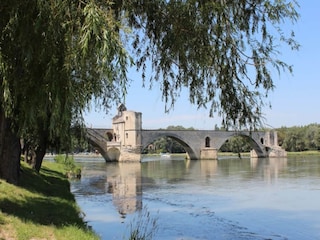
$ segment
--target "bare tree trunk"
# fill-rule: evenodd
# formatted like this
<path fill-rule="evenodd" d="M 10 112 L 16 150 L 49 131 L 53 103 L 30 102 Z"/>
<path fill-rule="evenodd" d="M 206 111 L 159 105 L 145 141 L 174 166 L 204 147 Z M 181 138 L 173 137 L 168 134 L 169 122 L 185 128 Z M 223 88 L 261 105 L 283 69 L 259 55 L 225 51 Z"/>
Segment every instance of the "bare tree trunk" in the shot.
<path fill-rule="evenodd" d="M 38 172 L 40 171 L 43 159 L 45 155 L 46 151 L 46 145 L 45 143 L 41 143 L 41 145 L 36 149 L 35 154 L 36 152 L 35 157 L 35 162 L 34 169 Z"/>
<path fill-rule="evenodd" d="M 39 137 L 39 141 L 38 145 L 35 149 L 35 165 L 33 166 L 36 171 L 38 172 L 40 171 L 44 156 L 45 156 L 48 140 L 48 134 L 46 130 L 45 130 L 41 132 L 38 137 Z"/>
<path fill-rule="evenodd" d="M 20 158 L 21 150 L 20 139 L 12 130 L 11 125 L 11 121 L 7 118 L 6 118 L 2 108 L 0 106 L 0 178 L 4 179 L 10 183 L 17 184 L 18 182 L 20 170 Z"/>
<path fill-rule="evenodd" d="M 32 161 L 32 152 L 30 148 L 30 145 L 27 140 L 24 139 L 20 141 L 21 143 L 21 151 L 22 151 L 21 153 L 24 157 L 24 161 L 30 165 L 31 165 Z"/>

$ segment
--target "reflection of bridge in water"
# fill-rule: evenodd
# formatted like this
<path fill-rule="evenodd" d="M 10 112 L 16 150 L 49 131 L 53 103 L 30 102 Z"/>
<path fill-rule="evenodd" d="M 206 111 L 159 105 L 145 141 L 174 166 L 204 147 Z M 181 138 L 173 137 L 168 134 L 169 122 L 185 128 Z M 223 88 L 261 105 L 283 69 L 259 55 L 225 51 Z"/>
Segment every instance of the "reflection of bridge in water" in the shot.
<path fill-rule="evenodd" d="M 225 131 L 203 130 L 148 130 L 142 129 L 142 114 L 137 112 L 127 111 L 124 105 L 120 105 L 118 109 L 118 114 L 113 118 L 112 125 L 112 129 L 87 129 L 88 140 L 98 149 L 106 161 L 141 161 L 141 152 L 151 143 L 161 137 L 169 137 L 180 143 L 184 148 L 187 154 L 188 159 L 194 160 L 201 159 L 217 159 L 218 151 L 227 140 L 235 136 L 242 136 L 248 139 L 252 145 L 251 157 L 255 158 L 272 157 L 285 157 L 286 153 L 278 144 L 277 133 L 274 131 Z"/>
<path fill-rule="evenodd" d="M 109 168 L 107 178 L 106 180 L 108 185 L 107 188 L 109 193 L 111 193 L 113 197 L 113 203 L 117 208 L 119 213 L 123 218 L 127 213 L 132 213 L 138 210 L 142 209 L 142 201 L 141 197 L 142 193 L 141 176 L 141 167 L 140 163 L 135 162 L 131 163 L 117 163 L 113 166 L 108 165 Z"/>
<path fill-rule="evenodd" d="M 222 179 L 230 175 L 237 176 L 236 179 L 256 179 L 261 182 L 261 175 L 266 183 L 271 183 L 277 180 L 282 171 L 287 167 L 287 158 L 277 158 L 261 159 L 256 158 L 236 160 L 241 161 L 240 165 L 231 159 L 216 161 L 207 160 L 195 161 L 186 160 L 182 161 L 173 160 L 159 161 L 159 158 L 153 157 L 154 161 L 148 161 L 141 164 L 137 162 L 131 162 L 109 163 L 106 176 L 106 188 L 108 193 L 112 194 L 113 203 L 116 207 L 119 213 L 124 218 L 128 214 L 142 209 L 143 205 L 142 193 L 148 188 L 153 188 L 158 189 L 159 185 L 168 184 L 176 184 L 180 182 L 185 182 L 187 178 L 202 180 L 219 178 Z M 220 184 L 216 182 L 215 184 Z"/>

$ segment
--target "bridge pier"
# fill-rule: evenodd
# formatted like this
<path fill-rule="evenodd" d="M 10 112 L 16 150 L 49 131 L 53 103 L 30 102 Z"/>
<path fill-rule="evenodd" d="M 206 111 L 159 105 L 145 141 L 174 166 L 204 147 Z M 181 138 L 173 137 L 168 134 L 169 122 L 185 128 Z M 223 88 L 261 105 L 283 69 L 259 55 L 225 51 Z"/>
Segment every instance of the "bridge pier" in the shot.
<path fill-rule="evenodd" d="M 255 150 L 256 149 L 251 150 L 250 155 L 251 158 L 280 158 L 287 157 L 287 152 L 283 149 L 279 147 L 274 146 L 273 148 L 266 147 L 266 148 L 263 152 L 259 152 Z"/>
<path fill-rule="evenodd" d="M 274 132 L 268 131 L 267 131 L 265 135 L 263 145 L 262 145 L 258 148 L 251 150 L 250 155 L 251 158 L 280 158 L 287 157 L 287 152 L 278 145 L 278 139 L 277 132 L 273 131 Z"/>
<path fill-rule="evenodd" d="M 140 147 L 134 148 L 128 148 L 122 147 L 121 150 L 121 154 L 118 161 L 120 162 L 124 162 L 128 161 L 133 162 L 140 162 L 141 160 L 141 151 Z"/>
<path fill-rule="evenodd" d="M 202 148 L 200 151 L 200 159 L 207 160 L 214 160 L 218 159 L 218 150 L 214 148 Z"/>

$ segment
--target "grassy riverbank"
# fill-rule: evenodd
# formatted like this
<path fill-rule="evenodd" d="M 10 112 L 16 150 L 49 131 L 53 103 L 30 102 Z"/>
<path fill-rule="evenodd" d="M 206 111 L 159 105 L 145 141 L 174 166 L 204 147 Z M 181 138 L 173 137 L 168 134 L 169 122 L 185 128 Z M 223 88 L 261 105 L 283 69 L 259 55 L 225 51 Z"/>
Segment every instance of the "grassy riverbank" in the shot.
<path fill-rule="evenodd" d="M 36 240 L 53 239 L 57 240 L 100 239 L 96 234 L 87 227 L 80 215 L 80 210 L 75 201 L 74 196 L 71 194 L 69 182 L 64 175 L 65 170 L 63 164 L 44 162 L 40 174 L 35 173 L 29 166 L 22 164 L 22 171 L 19 186 L 11 185 L 0 179 L 0 240 L 4 239 L 9 240 Z"/>
<path fill-rule="evenodd" d="M 287 152 L 287 156 L 303 156 L 301 155 L 306 156 L 320 156 L 320 151 L 314 150 L 308 150 L 308 151 L 292 152 Z"/>

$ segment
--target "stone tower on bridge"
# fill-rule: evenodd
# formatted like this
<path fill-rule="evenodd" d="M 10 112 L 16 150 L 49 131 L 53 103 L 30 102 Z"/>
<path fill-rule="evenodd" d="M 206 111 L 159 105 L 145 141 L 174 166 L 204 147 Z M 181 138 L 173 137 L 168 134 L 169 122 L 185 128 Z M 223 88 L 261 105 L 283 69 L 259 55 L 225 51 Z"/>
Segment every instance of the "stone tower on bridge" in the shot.
<path fill-rule="evenodd" d="M 142 122 L 142 113 L 139 112 L 129 111 L 126 108 L 122 103 L 118 108 L 118 113 L 113 119 L 112 125 L 113 133 L 113 138 L 114 142 L 119 143 L 119 150 L 120 152 L 119 161 L 127 160 L 134 161 L 140 161 L 141 157 L 141 144 L 142 138 L 141 140 Z"/>
<path fill-rule="evenodd" d="M 141 153 L 147 146 L 160 137 L 169 137 L 180 143 L 186 151 L 188 158 L 193 160 L 200 159 L 218 159 L 218 151 L 227 140 L 235 136 L 242 136 L 249 139 L 252 147 L 251 156 L 255 158 L 268 157 L 286 157 L 286 153 L 278 144 L 277 133 L 274 131 L 256 131 L 252 132 L 246 131 L 225 131 L 203 130 L 148 130 L 142 129 L 142 115 L 140 112 L 128 111 L 122 103 L 118 108 L 118 112 L 112 121 L 112 129 L 88 129 L 88 137 L 92 144 L 96 146 L 107 161 L 141 161 Z"/>

